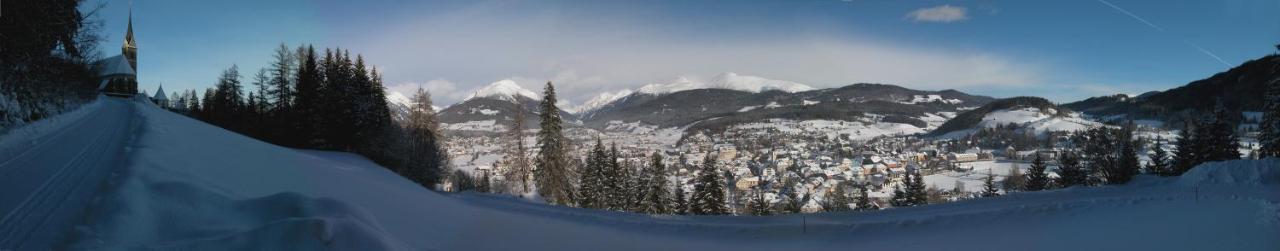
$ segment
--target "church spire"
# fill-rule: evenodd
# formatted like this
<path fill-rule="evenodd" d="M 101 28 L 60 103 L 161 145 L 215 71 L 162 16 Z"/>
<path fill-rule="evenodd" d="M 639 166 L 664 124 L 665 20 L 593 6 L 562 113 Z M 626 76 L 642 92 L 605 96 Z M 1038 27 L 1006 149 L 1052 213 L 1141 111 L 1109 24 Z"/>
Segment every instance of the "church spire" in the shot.
<path fill-rule="evenodd" d="M 125 40 L 122 49 L 122 53 L 126 58 L 129 62 L 136 74 L 137 70 L 137 54 L 137 46 L 136 42 L 134 38 L 132 26 L 132 1 L 130 1 L 130 6 L 128 20 L 128 25 L 127 32 L 125 36 Z"/>

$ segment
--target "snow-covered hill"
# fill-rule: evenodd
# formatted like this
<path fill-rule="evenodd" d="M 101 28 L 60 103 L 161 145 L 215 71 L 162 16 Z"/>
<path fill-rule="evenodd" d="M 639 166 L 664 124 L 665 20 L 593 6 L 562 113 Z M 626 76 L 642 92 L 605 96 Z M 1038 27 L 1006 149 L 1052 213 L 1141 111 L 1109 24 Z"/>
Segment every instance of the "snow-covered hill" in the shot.
<path fill-rule="evenodd" d="M 1018 128 L 1040 134 L 1057 131 L 1079 131 L 1097 127 L 1104 126 L 1104 124 L 1087 119 L 1080 113 L 1061 108 L 1042 98 L 1032 97 L 1017 97 L 994 101 L 979 108 L 961 113 L 954 118 L 944 123 L 930 134 L 950 138 L 964 136 L 972 133 L 981 128 L 991 128 L 1002 126 L 1012 125 Z"/>
<path fill-rule="evenodd" d="M 1181 178 L 1140 177 L 1129 185 L 1022 193 L 996 198 L 865 213 L 831 213 L 761 217 L 653 216 L 547 206 L 515 199 L 471 194 L 439 194 L 422 188 L 358 156 L 344 153 L 301 151 L 274 146 L 147 105 L 138 107 L 145 124 L 131 152 L 128 167 L 117 175 L 69 244 L 70 249 L 172 249 L 241 250 L 245 249 L 438 250 L 990 250 L 1278 250 L 1280 242 L 1280 184 L 1280 159 L 1235 161 L 1202 165 Z"/>

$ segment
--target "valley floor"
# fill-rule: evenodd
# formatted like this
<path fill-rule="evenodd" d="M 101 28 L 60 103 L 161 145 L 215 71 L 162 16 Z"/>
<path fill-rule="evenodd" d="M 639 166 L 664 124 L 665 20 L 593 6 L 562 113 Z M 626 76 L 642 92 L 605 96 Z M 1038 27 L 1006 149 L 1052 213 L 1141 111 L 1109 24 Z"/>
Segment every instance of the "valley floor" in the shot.
<path fill-rule="evenodd" d="M 809 250 L 1280 250 L 1280 159 L 1208 163 L 1179 178 L 1141 177 L 1128 185 L 1015 194 L 996 198 L 864 213 L 830 213 L 762 217 L 700 216 L 653 216 L 548 206 L 511 198 L 479 194 L 442 194 L 429 191 L 353 154 L 287 149 L 251 139 L 147 104 L 133 104 L 143 122 L 125 166 L 108 177 L 108 185 L 67 244 L 69 249 L 286 250 L 340 249 L 347 250 Z"/>

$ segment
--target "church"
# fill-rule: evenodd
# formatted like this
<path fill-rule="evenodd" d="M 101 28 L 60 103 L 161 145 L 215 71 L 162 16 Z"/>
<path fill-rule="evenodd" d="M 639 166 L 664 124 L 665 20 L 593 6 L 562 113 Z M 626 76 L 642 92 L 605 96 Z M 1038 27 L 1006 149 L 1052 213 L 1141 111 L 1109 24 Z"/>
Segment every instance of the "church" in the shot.
<path fill-rule="evenodd" d="M 133 35 L 132 22 L 132 15 L 130 11 L 128 23 L 128 28 L 123 46 L 122 47 L 122 54 L 97 61 L 95 64 L 100 82 L 98 88 L 98 92 L 111 96 L 128 97 L 135 95 L 138 91 L 137 74 L 137 45 Z"/>

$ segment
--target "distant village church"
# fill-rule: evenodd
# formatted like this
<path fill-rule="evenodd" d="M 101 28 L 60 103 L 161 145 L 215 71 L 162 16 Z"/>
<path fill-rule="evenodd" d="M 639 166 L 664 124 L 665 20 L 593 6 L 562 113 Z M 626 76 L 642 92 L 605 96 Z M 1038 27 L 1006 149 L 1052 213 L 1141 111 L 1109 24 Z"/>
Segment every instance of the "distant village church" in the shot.
<path fill-rule="evenodd" d="M 104 94 L 112 96 L 129 97 L 138 93 L 136 76 L 137 62 L 137 45 L 133 35 L 132 22 L 132 15 L 130 10 L 128 22 L 128 28 L 122 48 L 122 54 L 104 59 L 95 63 L 100 81 L 98 91 Z"/>

